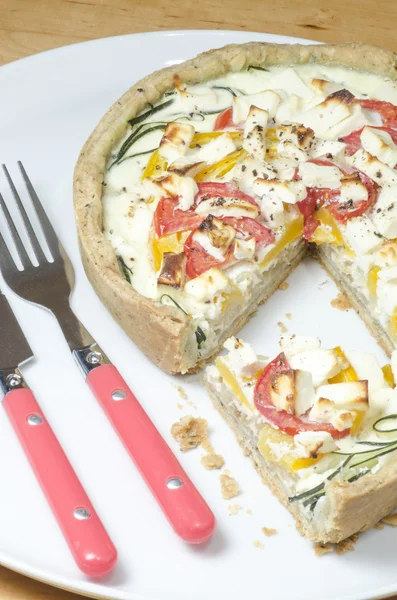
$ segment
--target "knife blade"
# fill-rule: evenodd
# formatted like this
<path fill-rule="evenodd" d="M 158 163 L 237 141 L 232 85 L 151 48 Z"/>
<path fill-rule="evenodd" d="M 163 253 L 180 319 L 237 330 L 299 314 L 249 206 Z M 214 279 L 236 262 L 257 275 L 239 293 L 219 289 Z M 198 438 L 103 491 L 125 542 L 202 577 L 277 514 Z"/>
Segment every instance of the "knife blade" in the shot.
<path fill-rule="evenodd" d="M 12 370 L 25 363 L 29 360 L 33 358 L 33 353 L 29 344 L 16 318 L 6 297 L 2 292 L 0 287 L 0 370 Z"/>

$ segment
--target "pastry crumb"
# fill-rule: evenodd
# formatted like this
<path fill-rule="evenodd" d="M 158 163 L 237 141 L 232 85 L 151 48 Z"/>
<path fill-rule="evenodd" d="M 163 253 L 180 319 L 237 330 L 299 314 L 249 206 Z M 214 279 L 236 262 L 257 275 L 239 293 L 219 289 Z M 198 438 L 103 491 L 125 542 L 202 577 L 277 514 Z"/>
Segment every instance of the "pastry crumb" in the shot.
<path fill-rule="evenodd" d="M 315 543 L 314 548 L 316 556 L 323 556 L 323 555 L 334 551 L 335 547 L 333 544 L 329 544 Z"/>
<path fill-rule="evenodd" d="M 179 410 L 183 410 L 183 408 L 184 408 L 182 404 L 178 403 L 177 402 L 177 407 Z"/>
<path fill-rule="evenodd" d="M 254 540 L 253 543 L 254 547 L 261 549 L 265 548 L 264 547 L 261 541 L 257 540 Z"/>
<path fill-rule="evenodd" d="M 279 285 L 279 289 L 282 290 L 287 290 L 289 287 L 289 283 L 285 281 L 283 282 Z"/>
<path fill-rule="evenodd" d="M 336 545 L 336 551 L 338 555 L 341 555 L 349 551 L 353 551 L 355 549 L 355 545 L 357 542 L 359 537 L 358 534 L 354 534 L 344 540 L 343 540 L 337 544 Z"/>
<path fill-rule="evenodd" d="M 215 453 L 211 453 L 206 455 L 201 458 L 201 462 L 203 465 L 207 470 L 220 469 L 224 466 L 225 462 L 224 458 L 220 455 Z"/>
<path fill-rule="evenodd" d="M 175 386 L 180 396 L 183 400 L 187 400 L 188 398 L 188 396 L 186 392 L 182 386 L 178 385 L 176 386 Z"/>
<path fill-rule="evenodd" d="M 269 537 L 274 535 L 278 533 L 276 529 L 272 528 L 264 527 L 263 526 L 262 531 L 266 537 Z"/>
<path fill-rule="evenodd" d="M 242 509 L 241 505 L 237 504 L 233 504 L 228 506 L 228 511 L 230 516 L 234 516 L 235 515 Z"/>
<path fill-rule="evenodd" d="M 195 409 L 197 408 L 195 404 L 190 400 L 189 401 L 188 399 L 187 404 Z"/>
<path fill-rule="evenodd" d="M 346 296 L 342 293 L 339 293 L 336 298 L 334 298 L 331 302 L 331 306 L 339 310 L 344 311 L 349 309 L 353 307 L 352 306 L 350 302 Z"/>
<path fill-rule="evenodd" d="M 293 318 L 292 317 L 292 313 L 286 313 L 286 315 L 285 316 L 289 319 Z"/>
<path fill-rule="evenodd" d="M 282 333 L 286 333 L 288 330 L 284 324 L 280 321 L 276 324 L 279 326 Z"/>
<path fill-rule="evenodd" d="M 213 454 L 215 453 L 214 449 L 209 440 L 207 436 L 206 438 L 202 440 L 201 445 L 202 448 L 209 454 Z"/>
<path fill-rule="evenodd" d="M 197 418 L 190 416 L 185 416 L 180 419 L 179 422 L 173 424 L 171 428 L 171 433 L 180 445 L 180 450 L 183 452 L 193 449 L 199 446 L 207 436 L 208 425 L 206 420 L 201 418 Z"/>
<path fill-rule="evenodd" d="M 230 499 L 235 497 L 239 494 L 240 490 L 239 486 L 236 480 L 232 477 L 224 473 L 220 475 L 221 486 L 221 490 L 223 499 Z"/>
<path fill-rule="evenodd" d="M 253 513 L 251 509 L 247 509 L 246 512 L 248 515 L 252 515 Z"/>
<path fill-rule="evenodd" d="M 379 522 L 374 525 L 374 529 L 380 530 L 384 529 L 384 525 L 380 522 Z"/>
<path fill-rule="evenodd" d="M 397 527 L 397 513 L 393 513 L 395 514 L 391 514 L 381 519 L 382 523 L 395 527 Z"/>

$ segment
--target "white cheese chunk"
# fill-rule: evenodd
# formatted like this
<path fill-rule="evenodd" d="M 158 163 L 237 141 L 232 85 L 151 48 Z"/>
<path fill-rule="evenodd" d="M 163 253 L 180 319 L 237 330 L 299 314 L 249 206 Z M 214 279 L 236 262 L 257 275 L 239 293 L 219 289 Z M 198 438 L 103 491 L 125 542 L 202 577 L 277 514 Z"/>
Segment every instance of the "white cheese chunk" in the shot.
<path fill-rule="evenodd" d="M 354 167 L 363 172 L 374 181 L 380 185 L 397 185 L 397 172 L 370 154 L 366 150 L 360 149 L 352 156 L 345 158 L 347 162 Z"/>
<path fill-rule="evenodd" d="M 283 125 L 276 127 L 276 134 L 280 142 L 288 141 L 298 148 L 302 150 L 308 151 L 313 145 L 314 141 L 314 133 L 312 129 L 299 124 L 283 124 Z"/>
<path fill-rule="evenodd" d="M 317 387 L 325 381 L 334 376 L 341 370 L 341 368 L 336 355 L 332 350 L 322 349 L 315 349 L 306 351 L 296 354 L 288 359 L 292 369 L 296 369 L 308 371 L 312 374 L 314 387 Z"/>
<path fill-rule="evenodd" d="M 251 345 L 235 337 L 230 337 L 224 344 L 224 348 L 228 350 L 229 352 L 226 358 L 231 369 L 238 377 L 253 377 L 263 365 L 256 354 Z"/>
<path fill-rule="evenodd" d="M 278 169 L 273 164 L 264 162 L 251 156 L 247 156 L 241 163 L 237 164 L 233 171 L 233 179 L 237 180 L 240 189 L 247 194 L 254 194 L 254 181 L 258 178 L 273 178 L 278 177 Z"/>
<path fill-rule="evenodd" d="M 289 204 L 294 204 L 305 199 L 307 195 L 306 187 L 302 181 L 281 181 L 277 179 L 257 179 L 254 184 L 254 190 L 257 195 L 262 197 L 267 196 L 271 199 L 275 198 Z"/>
<path fill-rule="evenodd" d="M 204 161 L 211 164 L 219 161 L 226 157 L 229 154 L 235 151 L 236 147 L 231 136 L 227 133 L 224 134 L 201 146 L 198 150 L 194 150 L 194 159 L 200 161 Z"/>
<path fill-rule="evenodd" d="M 330 433 L 323 431 L 308 431 L 304 432 L 301 432 L 294 436 L 294 442 L 298 456 L 305 458 L 316 458 L 318 454 L 323 454 L 331 452 L 337 449 L 337 446 Z"/>
<path fill-rule="evenodd" d="M 344 231 L 344 236 L 347 240 L 350 246 L 356 254 L 366 254 L 378 248 L 382 245 L 382 238 L 378 235 L 375 227 L 371 220 L 365 215 L 361 215 L 347 220 Z"/>
<path fill-rule="evenodd" d="M 388 239 L 395 239 L 397 236 L 397 185 L 386 186 L 381 189 L 379 193 L 371 215 L 371 218 L 376 228 L 381 235 Z"/>
<path fill-rule="evenodd" d="M 357 173 L 353 173 L 353 174 L 342 177 L 341 182 L 341 191 L 339 201 L 343 206 L 345 204 L 350 205 L 354 204 L 357 202 L 364 201 L 368 200 L 368 189 L 361 180 Z"/>
<path fill-rule="evenodd" d="M 282 90 L 290 94 L 294 94 L 308 101 L 312 99 L 314 95 L 313 91 L 308 87 L 293 68 L 289 67 L 273 76 L 268 84 L 269 88 Z"/>
<path fill-rule="evenodd" d="M 328 132 L 331 127 L 339 123 L 351 115 L 351 108 L 340 98 L 334 98 L 330 97 L 299 115 L 299 120 L 308 127 L 312 128 L 317 136 L 321 137 Z"/>
<path fill-rule="evenodd" d="M 295 415 L 300 416 L 304 414 L 313 407 L 315 399 L 315 393 L 313 383 L 313 378 L 311 372 L 300 370 L 294 370 L 295 380 L 295 387 L 294 410 Z"/>
<path fill-rule="evenodd" d="M 159 154 L 171 162 L 175 160 L 180 156 L 185 154 L 189 148 L 195 132 L 194 126 L 188 124 L 177 122 L 169 122 L 166 127 L 159 146 Z"/>
<path fill-rule="evenodd" d="M 244 122 L 247 118 L 250 108 L 252 105 L 258 108 L 265 110 L 269 113 L 270 118 L 274 118 L 277 109 L 280 103 L 281 99 L 280 95 L 270 89 L 256 93 L 243 96 L 238 96 L 233 98 L 233 122 L 238 124 Z"/>
<path fill-rule="evenodd" d="M 256 243 L 255 238 L 247 239 L 249 240 L 239 239 L 236 238 L 235 241 L 234 251 L 234 255 L 237 260 L 247 260 L 252 259 L 255 253 L 255 249 Z"/>
<path fill-rule="evenodd" d="M 335 159 L 340 159 L 344 157 L 346 145 L 345 143 L 333 140 L 324 140 L 316 138 L 310 153 L 311 157 L 316 158 L 323 156 L 331 160 Z"/>
<path fill-rule="evenodd" d="M 205 301 L 209 300 L 209 301 L 213 300 L 214 296 L 221 292 L 226 291 L 229 287 L 229 280 L 218 268 L 212 268 L 195 278 L 188 281 L 185 285 L 184 292 L 192 296 L 197 300 Z"/>
<path fill-rule="evenodd" d="M 360 136 L 362 146 L 367 152 L 376 157 L 382 162 L 392 168 L 396 167 L 397 161 L 397 147 L 393 141 L 389 133 L 366 126 L 363 130 Z"/>
<path fill-rule="evenodd" d="M 278 143 L 277 147 L 277 151 L 278 155 L 293 159 L 293 160 L 302 162 L 307 161 L 309 157 L 306 151 L 299 148 L 294 144 L 290 141 L 286 140 L 283 140 Z"/>
<path fill-rule="evenodd" d="M 272 229 L 282 226 L 285 222 L 285 214 L 283 202 L 278 195 L 269 191 L 268 180 L 257 180 L 254 183 L 254 193 L 260 197 L 260 204 L 261 212 L 267 223 Z"/>
<path fill-rule="evenodd" d="M 316 391 L 316 402 L 323 398 L 324 398 L 333 402 L 337 408 L 341 408 L 347 410 L 366 411 L 368 407 L 368 380 L 360 380 L 358 381 L 353 381 L 329 384 L 319 386 Z"/>
<path fill-rule="evenodd" d="M 204 221 L 205 226 L 194 232 L 193 236 L 193 240 L 201 245 L 207 253 L 221 262 L 225 261 L 225 255 L 230 246 L 233 242 L 236 234 L 234 228 L 211 216 Z"/>
<path fill-rule="evenodd" d="M 195 197 L 198 191 L 198 187 L 193 178 L 181 176 L 175 173 L 170 173 L 169 175 L 156 179 L 151 180 L 151 183 L 161 190 L 160 194 L 179 198 L 179 202 L 178 207 L 182 210 L 188 210 L 193 205 Z"/>
<path fill-rule="evenodd" d="M 381 270 L 378 274 L 377 289 L 376 287 L 378 302 L 381 308 L 386 314 L 390 316 L 394 316 L 397 308 L 397 280 L 391 280 L 385 281 L 378 276 L 383 272 Z"/>
<path fill-rule="evenodd" d="M 319 338 L 294 335 L 282 335 L 280 339 L 280 346 L 282 350 L 285 354 L 287 358 L 291 357 L 295 355 L 306 351 L 315 350 L 319 349 L 321 345 Z"/>
<path fill-rule="evenodd" d="M 292 94 L 283 99 L 280 105 L 278 106 L 275 117 L 276 122 L 280 123 L 284 123 L 290 121 L 295 121 L 295 116 L 298 112 L 300 110 L 301 102 L 300 98 L 296 94 Z"/>
<path fill-rule="evenodd" d="M 265 129 L 269 116 L 268 111 L 260 109 L 254 106 L 251 106 L 247 118 L 244 129 L 243 148 L 249 153 L 261 160 L 264 160 L 266 152 L 266 144 Z"/>
<path fill-rule="evenodd" d="M 310 83 L 313 88 L 317 93 L 326 97 L 344 88 L 342 84 L 327 80 L 319 78 L 313 78 Z"/>
<path fill-rule="evenodd" d="M 307 162 L 299 165 L 299 174 L 304 184 L 308 187 L 312 187 L 333 189 L 337 189 L 341 187 L 342 172 L 335 166 L 327 166 L 314 164 L 314 163 Z"/>
<path fill-rule="evenodd" d="M 181 84 L 176 85 L 177 97 L 175 104 L 172 105 L 176 112 L 179 110 L 185 113 L 190 113 L 199 112 L 208 108 L 208 106 L 212 106 L 217 105 L 217 95 L 214 89 L 204 86 L 196 86 L 193 92 L 187 89 Z"/>
<path fill-rule="evenodd" d="M 373 354 L 359 351 L 345 350 L 343 351 L 348 361 L 355 371 L 359 379 L 364 379 L 368 380 L 368 386 L 370 392 L 387 386 L 383 373 L 376 358 Z"/>
<path fill-rule="evenodd" d="M 230 197 L 220 198 L 214 197 L 216 198 L 207 198 L 199 203 L 195 210 L 196 213 L 202 215 L 207 215 L 211 214 L 215 216 L 246 217 L 256 218 L 259 214 L 259 209 L 258 205 L 249 202 L 243 199 Z"/>
<path fill-rule="evenodd" d="M 367 114 L 364 112 L 359 104 L 353 104 L 351 115 L 338 123 L 331 127 L 323 137 L 330 140 L 339 138 L 348 135 L 352 132 L 362 128 L 367 125 L 372 125 L 376 124 L 368 118 Z"/>

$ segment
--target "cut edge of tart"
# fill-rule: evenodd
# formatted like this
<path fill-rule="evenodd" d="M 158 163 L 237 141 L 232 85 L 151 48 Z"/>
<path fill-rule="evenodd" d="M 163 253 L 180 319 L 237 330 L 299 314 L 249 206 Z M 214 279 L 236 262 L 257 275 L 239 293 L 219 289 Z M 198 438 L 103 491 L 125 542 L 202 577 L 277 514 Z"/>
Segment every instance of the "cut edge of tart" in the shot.
<path fill-rule="evenodd" d="M 237 338 L 230 338 L 225 344 L 227 354 L 218 356 L 214 364 L 206 368 L 205 381 L 208 392 L 215 406 L 233 430 L 245 454 L 250 456 L 263 481 L 295 518 L 299 532 L 315 542 L 336 543 L 358 532 L 369 528 L 395 509 L 397 498 L 396 454 L 397 450 L 397 390 L 394 383 L 397 355 L 393 353 L 392 364 L 381 368 L 372 354 L 339 348 L 322 349 L 318 338 L 286 335 L 281 338 L 281 352 L 273 361 L 257 355 L 250 345 Z"/>
<path fill-rule="evenodd" d="M 396 55 L 391 52 L 360 44 L 346 44 L 331 46 L 280 45 L 260 43 L 229 46 L 205 53 L 181 65 L 161 70 L 137 83 L 112 107 L 97 126 L 82 150 L 75 170 L 74 191 L 76 218 L 80 249 L 85 270 L 98 295 L 121 326 L 144 353 L 163 370 L 172 374 L 196 371 L 218 351 L 225 340 L 241 328 L 260 303 L 270 296 L 305 254 L 306 248 L 303 239 L 297 238 L 273 258 L 268 270 L 261 273 L 249 301 L 244 304 L 229 286 L 225 291 L 226 299 L 224 313 L 217 324 L 211 323 L 208 331 L 180 306 L 171 292 L 167 293 L 181 266 L 172 255 L 158 277 L 165 290 L 160 298 L 151 298 L 137 292 L 127 280 L 129 267 L 121 256 L 116 256 L 114 247 L 104 234 L 102 200 L 106 169 L 113 151 L 125 137 L 130 123 L 134 123 L 136 133 L 148 108 L 151 114 L 155 112 L 163 95 L 179 86 L 194 84 L 245 70 L 249 67 L 260 69 L 276 65 L 286 66 L 313 63 L 320 65 L 340 65 L 382 75 L 395 80 Z M 360 305 L 361 314 L 387 352 L 391 353 L 392 341 L 364 306 L 365 298 Z M 325 264 L 340 286 L 351 296 L 352 292 L 348 279 L 340 281 L 336 264 L 328 255 L 328 243 L 318 247 Z M 216 268 L 216 277 L 222 277 L 222 272 Z M 171 139 L 175 132 L 170 130 L 167 137 Z M 211 278 L 210 270 L 202 274 Z M 312 177 L 314 173 L 306 173 L 306 177 Z M 330 230 L 326 222 L 324 230 Z"/>

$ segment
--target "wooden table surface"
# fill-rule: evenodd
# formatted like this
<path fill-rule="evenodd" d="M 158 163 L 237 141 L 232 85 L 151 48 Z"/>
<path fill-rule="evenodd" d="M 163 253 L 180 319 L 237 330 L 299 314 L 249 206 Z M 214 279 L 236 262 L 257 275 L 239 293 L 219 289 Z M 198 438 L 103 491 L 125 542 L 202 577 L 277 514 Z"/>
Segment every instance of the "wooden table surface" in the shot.
<path fill-rule="evenodd" d="M 102 37 L 148 31 L 179 29 L 224 29 L 266 32 L 308 38 L 330 43 L 350 41 L 362 41 L 385 47 L 397 51 L 395 28 L 397 20 L 397 3 L 390 0 L 305 0 L 252 0 L 243 4 L 245 10 L 241 11 L 241 0 L 230 0 L 223 2 L 215 0 L 82 0 L 0 0 L 0 65 L 42 51 L 69 44 Z M 77 600 L 82 597 L 65 591 L 60 591 L 0 567 L 0 600 Z"/>

